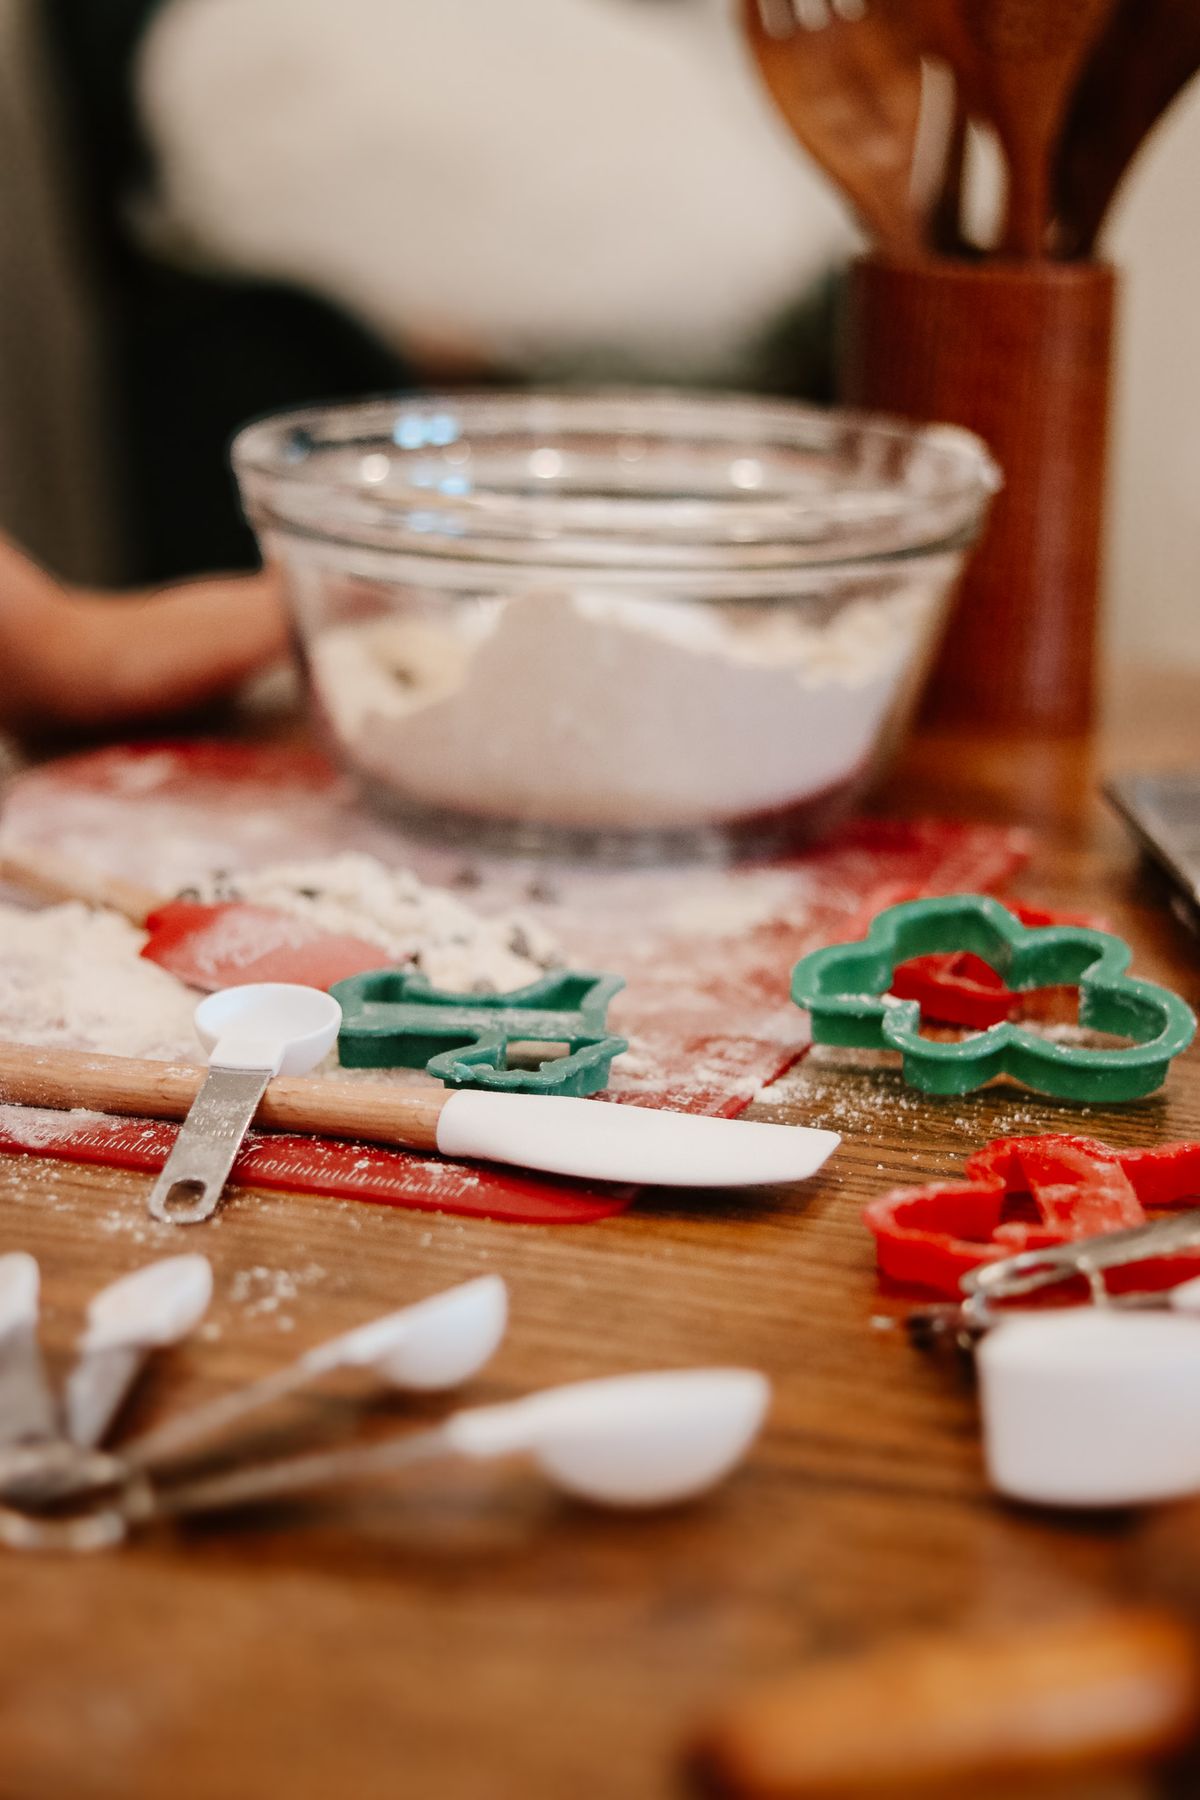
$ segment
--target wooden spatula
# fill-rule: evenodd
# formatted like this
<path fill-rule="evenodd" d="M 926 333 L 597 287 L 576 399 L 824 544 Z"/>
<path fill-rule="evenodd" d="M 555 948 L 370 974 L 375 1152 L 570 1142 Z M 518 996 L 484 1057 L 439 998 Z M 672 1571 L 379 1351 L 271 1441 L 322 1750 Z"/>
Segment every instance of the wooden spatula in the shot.
<path fill-rule="evenodd" d="M 1008 170 L 1007 206 L 999 250 L 1004 254 L 1037 260 L 1047 255 L 1054 210 L 1052 198 L 1053 162 L 1070 100 L 1081 71 L 1113 9 L 1114 0 L 910 0 L 913 27 L 922 48 L 950 63 L 966 110 L 991 122 L 1000 138 Z"/>
<path fill-rule="evenodd" d="M 767 87 L 792 132 L 843 193 L 868 233 L 884 248 L 897 255 L 921 250 L 922 222 L 910 188 L 921 101 L 920 60 L 903 27 L 904 8 L 893 0 L 874 0 L 869 8 L 844 6 L 824 0 L 743 0 L 743 16 L 748 39 Z"/>
<path fill-rule="evenodd" d="M 115 910 L 149 933 L 141 954 L 192 987 L 209 992 L 250 983 L 285 982 L 326 989 L 349 976 L 386 966 L 390 959 L 381 946 L 343 934 L 331 934 L 281 911 L 237 901 L 213 905 L 165 898 L 121 878 L 81 869 L 49 852 L 0 851 L 0 881 L 47 902 L 74 900 Z"/>
<path fill-rule="evenodd" d="M 1067 117 L 1055 168 L 1055 192 L 1060 232 L 1059 253 L 1071 256 L 1089 255 L 1124 175 L 1143 142 L 1174 99 L 1200 69 L 1200 4 L 1195 0 L 1118 0 L 1115 15 L 1088 60 Z"/>

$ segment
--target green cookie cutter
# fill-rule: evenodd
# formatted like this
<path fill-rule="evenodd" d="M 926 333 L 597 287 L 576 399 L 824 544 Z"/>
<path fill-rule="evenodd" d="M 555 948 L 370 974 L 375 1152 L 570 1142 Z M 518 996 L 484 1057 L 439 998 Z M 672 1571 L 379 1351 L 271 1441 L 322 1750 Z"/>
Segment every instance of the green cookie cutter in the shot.
<path fill-rule="evenodd" d="M 338 1053 L 342 1066 L 362 1068 L 423 1068 L 448 1086 L 555 1095 L 588 1096 L 606 1087 L 614 1057 L 629 1048 L 626 1040 L 606 1033 L 607 1004 L 625 984 L 620 976 L 579 972 L 549 974 L 523 988 L 496 995 L 463 994 L 434 989 L 425 976 L 408 971 L 385 969 L 356 975 L 334 985 L 331 992 L 344 1009 Z M 569 1051 L 530 1068 L 508 1068 L 509 1049 L 513 1043 L 567 1044 Z"/>
<path fill-rule="evenodd" d="M 1125 941 L 1101 931 L 1071 926 L 1026 927 L 996 899 L 983 895 L 960 895 L 905 902 L 877 914 L 864 941 L 833 946 L 810 953 L 794 967 L 793 999 L 810 1013 L 816 1043 L 900 1050 L 905 1081 L 928 1094 L 955 1095 L 970 1092 L 1001 1073 L 1014 1077 L 1037 1091 L 1066 1100 L 1121 1101 L 1143 1097 L 1161 1087 L 1172 1059 L 1186 1049 L 1195 1035 L 1196 1019 L 1187 1003 L 1168 989 L 1127 975 L 1132 953 Z M 920 1004 L 887 995 L 897 966 L 916 956 L 956 951 L 974 951 L 1019 992 L 1057 985 L 1078 985 L 1080 1025 L 1133 1040 L 1130 1045 L 1109 1050 L 1054 1042 L 1008 1020 L 960 1041 L 934 1041 L 920 1035 Z"/>

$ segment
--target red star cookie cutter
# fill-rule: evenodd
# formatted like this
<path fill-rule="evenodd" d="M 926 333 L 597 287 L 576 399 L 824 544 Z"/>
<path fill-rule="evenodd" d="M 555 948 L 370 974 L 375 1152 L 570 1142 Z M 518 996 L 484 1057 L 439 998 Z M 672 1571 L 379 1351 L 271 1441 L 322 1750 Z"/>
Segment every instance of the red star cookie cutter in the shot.
<path fill-rule="evenodd" d="M 1200 1197 L 1200 1142 L 1183 1142 L 1147 1149 L 1119 1150 L 1082 1136 L 1048 1135 L 994 1140 L 968 1158 L 961 1179 L 890 1190 L 865 1208 L 865 1221 L 875 1237 L 879 1272 L 892 1280 L 958 1299 L 961 1277 L 984 1263 L 1102 1233 L 1145 1224 L 1148 1209 L 1169 1208 Z M 1200 1275 L 1200 1252 L 1146 1260 L 1111 1278 L 1112 1291 L 1135 1288 L 1151 1291 Z"/>

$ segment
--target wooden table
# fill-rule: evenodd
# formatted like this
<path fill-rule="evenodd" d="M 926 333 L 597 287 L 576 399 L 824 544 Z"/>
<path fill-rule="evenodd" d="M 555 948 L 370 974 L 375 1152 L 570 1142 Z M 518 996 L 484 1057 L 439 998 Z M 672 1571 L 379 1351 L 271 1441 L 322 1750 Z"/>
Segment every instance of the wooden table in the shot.
<path fill-rule="evenodd" d="M 361 1490 L 277 1519 L 156 1536 L 95 1560 L 0 1559 L 0 1794 L 7 1800 L 352 1796 L 354 1800 L 642 1800 L 679 1791 L 678 1744 L 693 1722 L 732 1687 L 814 1651 L 864 1642 L 913 1624 L 999 1621 L 1080 1609 L 1145 1577 L 1130 1521 L 1065 1522 L 1009 1511 L 988 1496 L 981 1475 L 973 1396 L 948 1364 L 919 1356 L 873 1319 L 902 1310 L 878 1294 L 861 1206 L 887 1185 L 952 1172 L 965 1152 L 998 1133 L 1063 1127 L 1064 1109 L 1010 1091 L 939 1103 L 906 1093 L 894 1077 L 841 1072 L 814 1056 L 765 1116 L 837 1123 L 847 1141 L 827 1173 L 802 1192 L 719 1204 L 667 1198 L 586 1230 L 517 1228 L 269 1193 L 238 1193 L 203 1238 L 218 1273 L 214 1328 L 146 1382 L 136 1422 L 262 1373 L 310 1342 L 384 1309 L 482 1271 L 500 1270 L 512 1285 L 512 1336 L 474 1393 L 480 1398 L 626 1368 L 733 1362 L 762 1367 L 777 1386 L 771 1423 L 747 1470 L 709 1502 L 671 1516 L 615 1519 L 561 1503 L 517 1472 L 438 1470 L 401 1488 Z M 1196 757 L 1196 684 L 1165 678 L 1126 689 L 1098 748 L 919 740 L 890 786 L 888 806 L 1030 822 L 1039 837 L 1021 892 L 1049 904 L 1102 910 L 1136 945 L 1138 970 L 1200 1000 L 1200 959 L 1094 795 L 1099 765 Z M 8 1158 L 0 1162 L 5 1247 L 29 1247 L 42 1264 L 48 1332 L 61 1367 L 89 1291 L 153 1251 L 140 1178 Z M 1115 1142 L 1146 1143 L 1200 1132 L 1200 1057 L 1194 1051 L 1172 1076 L 1166 1095 L 1117 1111 L 1091 1109 L 1080 1127 Z M 327 1397 L 299 1409 L 298 1430 L 344 1432 L 348 1400 Z"/>

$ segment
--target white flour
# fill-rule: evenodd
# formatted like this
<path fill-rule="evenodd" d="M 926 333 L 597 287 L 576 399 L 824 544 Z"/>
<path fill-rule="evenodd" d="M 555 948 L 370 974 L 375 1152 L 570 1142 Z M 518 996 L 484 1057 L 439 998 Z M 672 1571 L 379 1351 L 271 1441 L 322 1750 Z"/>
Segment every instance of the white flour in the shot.
<path fill-rule="evenodd" d="M 312 677 L 319 702 L 354 763 L 422 803 L 496 817 L 528 818 L 568 827 L 688 828 L 748 816 L 802 801 L 844 781 L 865 763 L 924 636 L 933 603 L 925 582 L 888 597 L 854 600 L 821 624 L 783 606 L 703 607 L 583 591 L 461 608 L 445 625 L 403 615 L 330 628 L 311 648 Z"/>
<path fill-rule="evenodd" d="M 111 1116 L 80 1108 L 64 1112 L 56 1109 L 28 1107 L 0 1103 L 0 1132 L 7 1139 L 28 1149 L 44 1148 L 60 1139 L 65 1132 L 112 1124 Z"/>
<path fill-rule="evenodd" d="M 408 869 L 391 870 L 369 855 L 349 853 L 331 859 L 275 865 L 239 874 L 217 874 L 195 890 L 205 900 L 240 899 L 284 912 L 332 934 L 346 933 L 379 945 L 386 960 L 421 971 L 434 986 L 457 992 L 502 992 L 525 985 L 563 961 L 561 951 L 543 927 L 525 914 L 511 911 L 485 919 L 449 890 L 423 883 Z"/>
<path fill-rule="evenodd" d="M 0 1039 L 67 1049 L 95 1049 L 122 1056 L 171 1059 L 198 1053 L 191 1021 L 197 996 L 173 977 L 138 955 L 145 934 L 117 915 L 73 903 L 31 912 L 0 906 Z"/>
<path fill-rule="evenodd" d="M 153 1059 L 195 1059 L 198 1049 L 191 1020 L 198 995 L 139 954 L 146 934 L 117 915 L 73 903 L 31 911 L 0 905 L 0 1040 Z M 461 991 L 494 991 L 527 984 L 557 960 L 558 950 L 542 929 L 514 912 L 483 920 L 452 892 L 422 884 L 409 871 L 389 871 L 367 856 L 351 856 L 265 869 L 247 877 L 221 876 L 207 884 L 212 895 L 239 894 L 381 944 L 381 960 L 421 969 L 435 984 Z"/>

